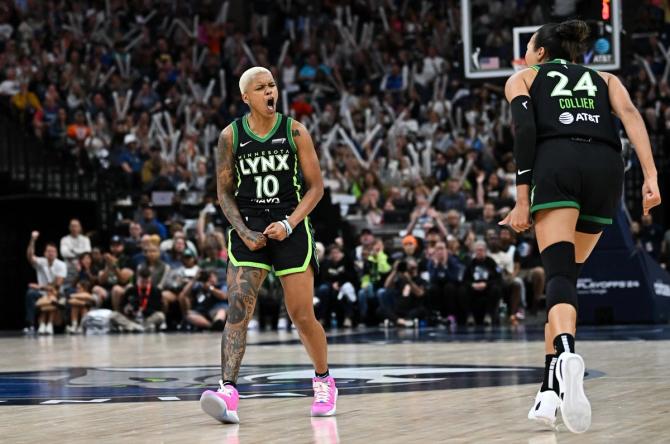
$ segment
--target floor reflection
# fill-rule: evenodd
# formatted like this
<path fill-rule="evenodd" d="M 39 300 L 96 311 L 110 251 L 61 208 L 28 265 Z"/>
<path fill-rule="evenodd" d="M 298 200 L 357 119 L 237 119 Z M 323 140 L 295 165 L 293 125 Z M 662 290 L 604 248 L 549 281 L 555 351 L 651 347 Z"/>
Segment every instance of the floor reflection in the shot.
<path fill-rule="evenodd" d="M 340 442 L 336 416 L 334 417 L 321 417 L 317 418 L 315 417 L 311 418 L 311 425 L 313 433 L 313 444 L 336 444 Z"/>

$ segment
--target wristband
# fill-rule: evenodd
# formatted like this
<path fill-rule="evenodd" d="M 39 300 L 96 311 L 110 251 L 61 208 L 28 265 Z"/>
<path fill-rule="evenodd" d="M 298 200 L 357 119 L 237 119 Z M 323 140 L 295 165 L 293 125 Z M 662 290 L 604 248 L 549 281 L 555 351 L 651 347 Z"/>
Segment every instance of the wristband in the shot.
<path fill-rule="evenodd" d="M 284 227 L 286 231 L 287 237 L 291 235 L 293 230 L 292 229 L 288 220 L 288 218 L 284 219 L 285 220 L 280 221 Z"/>

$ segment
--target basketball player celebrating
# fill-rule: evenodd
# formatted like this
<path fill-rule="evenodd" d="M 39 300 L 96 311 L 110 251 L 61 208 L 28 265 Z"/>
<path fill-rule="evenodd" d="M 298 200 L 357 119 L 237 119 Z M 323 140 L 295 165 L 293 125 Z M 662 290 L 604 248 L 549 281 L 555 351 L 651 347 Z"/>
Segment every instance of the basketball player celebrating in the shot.
<path fill-rule="evenodd" d="M 313 307 L 314 274 L 318 269 L 313 233 L 308 216 L 323 195 L 322 176 L 312 139 L 302 124 L 277 112 L 278 89 L 270 71 L 261 67 L 252 67 L 242 74 L 239 85 L 243 100 L 250 108 L 250 113 L 232 123 L 221 132 L 217 149 L 217 174 L 219 201 L 224 214 L 232 226 L 228 232 L 228 257 L 227 281 L 230 307 L 221 345 L 221 379 L 218 391 L 205 391 L 200 399 L 202 410 L 223 423 L 239 423 L 237 409 L 239 397 L 236 383 L 246 344 L 247 326 L 252 317 L 259 288 L 269 271 L 273 271 L 281 280 L 288 312 L 313 363 L 316 373 L 313 380 L 314 398 L 311 411 L 312 416 L 330 416 L 335 414 L 337 393 L 334 379 L 329 374 L 327 360 L 327 344 L 324 330 L 315 317 Z M 303 194 L 303 177 L 306 190 Z"/>
<path fill-rule="evenodd" d="M 557 24 L 546 24 L 535 33 L 528 44 L 525 58 L 528 68 L 513 75 L 506 83 L 505 94 L 511 105 L 515 131 L 514 153 L 517 165 L 517 201 L 514 208 L 501 223 L 510 225 L 517 232 L 529 229 L 531 213 L 534 218 L 536 235 L 546 276 L 546 292 L 548 323 L 545 327 L 545 377 L 528 418 L 554 426 L 557 407 L 561 410 L 563 421 L 570 432 L 581 433 L 588 429 L 591 422 L 591 407 L 583 391 L 584 361 L 575 351 L 577 307 L 576 281 L 582 267 L 597 243 L 605 226 L 611 223 L 621 197 L 624 172 L 619 138 L 615 129 L 613 114 L 621 120 L 636 150 L 644 175 L 642 194 L 644 215 L 661 202 L 657 181 L 657 175 L 645 126 L 627 91 L 616 76 L 595 71 L 574 63 L 584 52 L 589 29 L 584 21 L 573 20 Z"/>

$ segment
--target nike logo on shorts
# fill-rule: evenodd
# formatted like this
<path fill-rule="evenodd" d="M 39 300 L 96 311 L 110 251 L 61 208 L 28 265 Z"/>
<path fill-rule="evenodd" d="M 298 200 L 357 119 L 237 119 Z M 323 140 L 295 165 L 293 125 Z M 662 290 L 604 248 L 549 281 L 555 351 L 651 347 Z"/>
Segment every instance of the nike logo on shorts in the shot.
<path fill-rule="evenodd" d="M 528 101 L 523 101 L 525 102 L 522 102 L 523 107 L 526 109 L 527 109 L 527 105 Z"/>
<path fill-rule="evenodd" d="M 517 173 L 518 175 L 522 175 L 532 170 L 530 169 L 526 169 L 528 170 L 518 170 Z"/>

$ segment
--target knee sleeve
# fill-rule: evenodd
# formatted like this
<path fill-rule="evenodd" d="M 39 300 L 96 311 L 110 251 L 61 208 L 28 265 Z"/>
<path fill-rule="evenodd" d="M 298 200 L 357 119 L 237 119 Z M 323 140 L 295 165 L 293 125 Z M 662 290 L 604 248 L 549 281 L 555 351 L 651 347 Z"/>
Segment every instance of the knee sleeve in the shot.
<path fill-rule="evenodd" d="M 546 276 L 546 293 L 547 314 L 554 305 L 564 303 L 572 305 L 577 309 L 577 294 L 576 290 L 577 270 L 575 263 L 575 257 L 574 244 L 569 242 L 562 241 L 549 246 L 542 251 L 541 257 Z"/>

